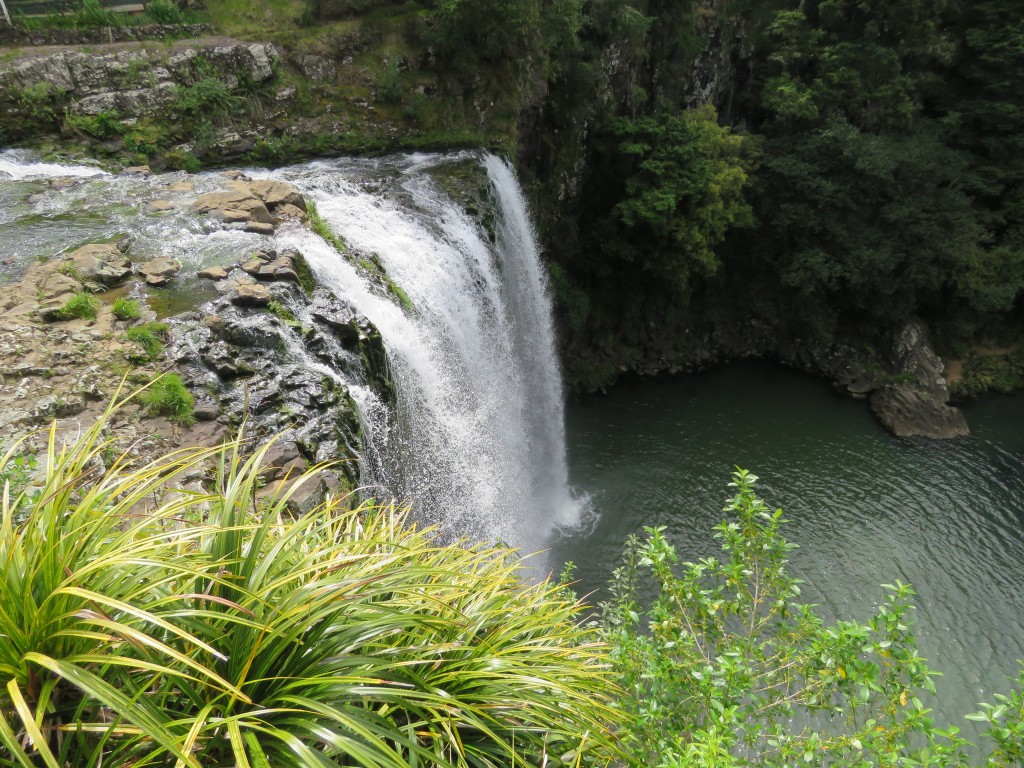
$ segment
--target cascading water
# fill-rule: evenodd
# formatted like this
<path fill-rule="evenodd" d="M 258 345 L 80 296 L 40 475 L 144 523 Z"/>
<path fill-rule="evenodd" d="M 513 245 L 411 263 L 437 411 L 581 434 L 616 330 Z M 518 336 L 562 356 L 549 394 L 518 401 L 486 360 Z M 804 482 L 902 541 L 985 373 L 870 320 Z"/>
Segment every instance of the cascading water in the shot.
<path fill-rule="evenodd" d="M 395 497 L 412 500 L 419 514 L 453 535 L 507 541 L 527 553 L 543 546 L 553 526 L 575 523 L 579 506 L 569 494 L 565 458 L 562 394 L 545 280 L 526 206 L 514 176 L 506 164 L 492 155 L 483 158 L 496 205 L 493 245 L 481 224 L 437 188 L 428 171 L 443 159 L 412 156 L 396 168 L 393 160 L 378 166 L 368 160 L 357 164 L 363 174 L 351 174 L 352 164 L 311 164 L 280 173 L 314 198 L 321 217 L 358 257 L 379 259 L 390 277 L 405 290 L 415 309 L 407 313 L 393 299 L 374 292 L 364 276 L 323 240 L 303 228 L 278 236 L 282 245 L 302 250 L 321 282 L 369 318 L 383 335 L 397 392 L 396 414 L 385 414 L 379 403 L 361 403 L 378 414 L 366 419 L 370 448 L 379 458 L 369 470 L 375 481 Z"/>
<path fill-rule="evenodd" d="M 252 175 L 284 179 L 297 185 L 314 202 L 328 227 L 346 243 L 347 256 L 303 225 L 282 225 L 274 239 L 276 249 L 298 248 L 316 272 L 319 283 L 369 319 L 380 332 L 386 346 L 396 402 L 387 403 L 349 371 L 331 371 L 332 378 L 347 387 L 359 407 L 364 436 L 361 476 L 373 494 L 411 502 L 421 518 L 437 524 L 450 536 L 505 541 L 528 553 L 544 547 L 554 526 L 574 524 L 580 510 L 567 485 L 562 396 L 546 282 L 525 202 L 511 168 L 495 156 L 465 153 L 457 156 L 429 156 L 314 162 L 277 171 L 251 171 Z M 17 263 L 127 231 L 136 237 L 132 258 L 172 255 L 187 266 L 177 282 L 190 305 L 169 307 L 166 314 L 189 309 L 214 294 L 211 286 L 193 277 L 200 265 L 227 263 L 268 242 L 262 236 L 216 225 L 188 211 L 189 196 L 222 187 L 220 174 L 117 177 L 89 167 L 42 164 L 15 152 L 0 152 L 0 219 Z M 162 197 L 172 182 L 191 189 L 170 214 L 155 216 L 146 213 L 144 201 Z M 381 265 L 395 284 L 405 291 L 414 308 L 408 311 L 353 259 Z M 315 371 L 317 365 L 297 337 L 290 341 L 287 358 Z M 476 211 L 468 212 L 457 191 L 460 183 L 471 189 Z M 78 176 L 74 184 L 50 186 L 48 178 Z"/>

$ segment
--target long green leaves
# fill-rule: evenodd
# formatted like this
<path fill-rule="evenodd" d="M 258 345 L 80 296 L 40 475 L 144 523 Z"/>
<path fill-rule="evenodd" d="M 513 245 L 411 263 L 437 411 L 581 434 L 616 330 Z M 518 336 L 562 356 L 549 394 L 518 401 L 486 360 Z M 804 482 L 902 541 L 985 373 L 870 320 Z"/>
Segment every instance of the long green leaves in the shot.
<path fill-rule="evenodd" d="M 215 450 L 188 449 L 136 468 L 124 456 L 101 469 L 104 444 L 99 423 L 73 445 L 58 449 L 58 435 L 51 430 L 42 487 L 4 501 L 0 538 L 0 740 L 0 766 L 309 766 L 550 766 L 606 763 L 613 755 L 606 649 L 579 620 L 579 607 L 563 589 L 546 584 L 523 585 L 507 549 L 437 545 L 428 530 L 418 530 L 395 507 L 364 505 L 349 511 L 344 500 L 331 499 L 312 514 L 295 520 L 286 513 L 287 500 L 300 483 L 316 482 L 315 471 L 266 501 L 257 490 L 266 447 L 245 456 L 241 441 Z M 215 489 L 197 497 L 172 490 L 175 477 L 212 462 L 221 465 Z"/>

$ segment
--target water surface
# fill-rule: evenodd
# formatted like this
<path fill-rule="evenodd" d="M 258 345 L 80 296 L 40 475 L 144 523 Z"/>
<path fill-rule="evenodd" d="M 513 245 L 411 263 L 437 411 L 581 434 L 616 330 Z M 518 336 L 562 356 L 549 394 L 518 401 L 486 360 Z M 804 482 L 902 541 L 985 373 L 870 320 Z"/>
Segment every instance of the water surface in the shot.
<path fill-rule="evenodd" d="M 936 720 L 959 725 L 969 736 L 977 732 L 961 717 L 1006 688 L 1024 654 L 1024 398 L 996 398 L 972 405 L 967 412 L 975 435 L 968 439 L 944 442 L 896 440 L 878 426 L 865 402 L 836 396 L 825 382 L 775 366 L 743 364 L 697 376 L 650 379 L 622 383 L 608 395 L 571 405 L 568 412 L 569 458 L 573 483 L 589 494 L 600 517 L 592 533 L 566 536 L 554 544 L 554 559 L 577 563 L 581 592 L 596 591 L 596 601 L 621 555 L 622 541 L 647 525 L 664 525 L 684 560 L 718 553 L 710 528 L 721 521 L 730 473 L 737 464 L 760 476 L 759 490 L 769 503 L 786 511 L 786 538 L 800 545 L 791 558 L 791 571 L 804 580 L 803 597 L 821 605 L 826 616 L 866 619 L 885 594 L 878 585 L 900 579 L 917 590 L 917 628 L 920 650 L 944 676 L 937 680 Z"/>

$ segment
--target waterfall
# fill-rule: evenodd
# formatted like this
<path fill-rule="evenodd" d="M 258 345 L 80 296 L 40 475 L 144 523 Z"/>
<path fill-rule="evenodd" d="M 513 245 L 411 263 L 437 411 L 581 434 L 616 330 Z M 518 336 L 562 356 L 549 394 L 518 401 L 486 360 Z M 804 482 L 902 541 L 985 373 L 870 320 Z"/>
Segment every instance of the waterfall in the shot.
<path fill-rule="evenodd" d="M 552 530 L 576 522 L 580 506 L 573 498 L 567 483 L 563 403 L 546 278 L 524 196 L 510 167 L 499 158 L 479 152 L 311 162 L 279 170 L 248 170 L 252 176 L 279 178 L 296 184 L 315 205 L 328 228 L 347 245 L 345 256 L 304 224 L 281 224 L 272 245 L 279 250 L 295 248 L 304 254 L 322 286 L 367 318 L 382 333 L 396 397 L 389 403 L 351 371 L 329 371 L 357 403 L 364 439 L 360 472 L 369 494 L 411 502 L 419 518 L 438 525 L 448 537 L 507 542 L 526 554 L 546 547 Z M 18 233 L 12 251 L 24 263 L 37 253 L 57 253 L 78 242 L 130 230 L 137 238 L 133 253 L 172 255 L 193 270 L 206 263 L 226 264 L 248 250 L 268 244 L 264 237 L 232 228 L 214 229 L 182 205 L 163 217 L 147 214 L 140 202 L 164 195 L 171 177 L 114 177 L 90 167 L 44 164 L 14 152 L 0 152 L 0 223 Z M 377 263 L 408 296 L 414 308 L 406 311 L 365 265 Z M 79 176 L 76 184 L 50 190 L 37 202 L 25 193 L 44 188 L 46 177 Z M 224 178 L 214 173 L 186 177 L 197 193 L 219 188 Z M 296 336 L 286 356 L 310 369 L 319 365 Z"/>
<path fill-rule="evenodd" d="M 562 396 L 547 287 L 525 201 L 510 167 L 493 155 L 481 159 L 493 192 L 495 211 L 494 243 L 479 221 L 441 191 L 429 172 L 454 160 L 413 155 L 401 161 L 350 161 L 301 165 L 282 174 L 312 197 L 323 219 L 357 257 L 378 259 L 416 308 L 407 314 L 393 299 L 374 290 L 365 275 L 320 238 L 303 228 L 278 236 L 279 243 L 302 250 L 322 284 L 350 303 L 380 330 L 386 346 L 397 396 L 394 412 L 366 400 L 366 391 L 356 393 L 364 412 L 368 450 L 375 458 L 365 469 L 387 494 L 413 503 L 418 514 L 451 535 L 508 542 L 526 553 L 543 547 L 553 527 L 574 522 L 578 506 L 568 491 Z"/>

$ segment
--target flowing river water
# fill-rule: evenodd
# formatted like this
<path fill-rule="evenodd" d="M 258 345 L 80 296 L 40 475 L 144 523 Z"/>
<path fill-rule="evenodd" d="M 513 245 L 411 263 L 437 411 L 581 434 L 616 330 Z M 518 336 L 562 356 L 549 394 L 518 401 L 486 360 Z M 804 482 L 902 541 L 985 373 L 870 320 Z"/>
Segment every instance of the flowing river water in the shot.
<path fill-rule="evenodd" d="M 968 439 L 944 442 L 898 440 L 883 432 L 864 403 L 835 395 L 824 381 L 769 365 L 741 364 L 699 375 L 624 382 L 605 396 L 570 405 L 567 428 L 571 480 L 588 494 L 597 516 L 592 528 L 565 535 L 553 545 L 554 560 L 576 562 L 579 590 L 598 602 L 627 536 L 649 525 L 663 525 L 685 561 L 719 553 L 710 528 L 722 520 L 730 473 L 736 464 L 760 476 L 759 492 L 774 507 L 782 507 L 789 522 L 783 533 L 800 547 L 791 556 L 791 571 L 804 580 L 803 599 L 820 605 L 826 617 L 866 619 L 885 594 L 879 585 L 899 580 L 912 584 L 917 593 L 915 614 L 920 651 L 943 676 L 937 679 L 938 696 L 929 702 L 939 723 L 954 724 L 973 737 L 978 730 L 962 716 L 1009 688 L 1024 647 L 1024 399 L 1005 397 L 977 402 L 966 410 L 975 435 Z"/>

